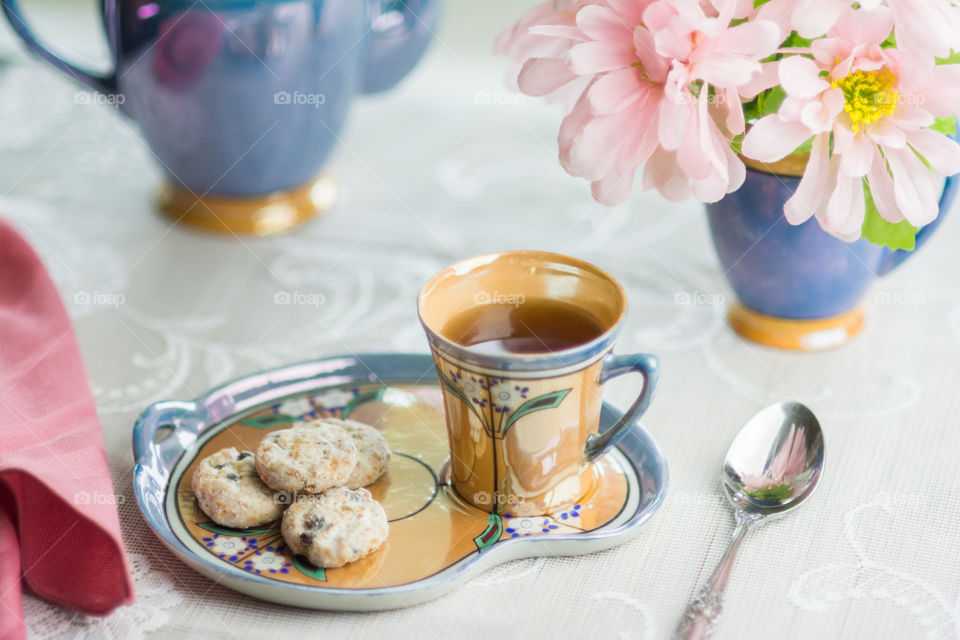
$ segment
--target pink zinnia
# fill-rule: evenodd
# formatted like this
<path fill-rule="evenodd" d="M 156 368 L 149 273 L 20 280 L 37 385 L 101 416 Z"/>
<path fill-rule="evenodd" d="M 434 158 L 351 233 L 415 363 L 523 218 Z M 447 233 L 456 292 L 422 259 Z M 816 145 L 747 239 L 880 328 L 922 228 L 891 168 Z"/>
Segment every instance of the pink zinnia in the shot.
<path fill-rule="evenodd" d="M 743 154 L 765 163 L 780 160 L 813 136 L 813 145 L 808 166 L 796 193 L 785 205 L 785 216 L 790 223 L 799 224 L 815 215 L 825 230 L 848 242 L 859 238 L 865 215 L 864 182 L 868 184 L 880 215 L 893 224 L 905 219 L 917 227 L 927 224 L 938 215 L 938 199 L 943 177 L 960 172 L 960 145 L 942 134 L 929 129 L 936 117 L 951 116 L 960 99 L 960 68 L 954 65 L 935 66 L 932 58 L 897 49 L 881 49 L 880 45 L 889 35 L 893 26 L 892 12 L 884 7 L 869 11 L 845 9 L 825 39 L 814 41 L 811 47 L 814 59 L 798 56 L 788 57 L 779 63 L 779 77 L 787 96 L 778 113 L 759 120 L 746 135 L 743 145 Z"/>
<path fill-rule="evenodd" d="M 529 57 L 517 79 L 520 89 L 535 96 L 549 93 L 580 77 L 590 82 L 561 126 L 559 138 L 561 163 L 570 174 L 591 180 L 593 196 L 604 204 L 617 204 L 628 198 L 636 169 L 645 164 L 643 188 L 656 188 L 669 199 L 683 199 L 692 193 L 704 202 L 715 202 L 742 184 L 746 170 L 730 148 L 729 139 L 745 129 L 740 94 L 761 72 L 760 60 L 774 52 L 782 37 L 776 24 L 765 21 L 753 21 L 731 26 L 731 21 L 747 11 L 743 0 L 721 0 L 700 3 L 689 0 L 606 0 L 586 3 L 575 13 L 575 24 L 544 24 L 527 29 L 530 35 L 558 38 L 567 49 L 565 56 Z"/>

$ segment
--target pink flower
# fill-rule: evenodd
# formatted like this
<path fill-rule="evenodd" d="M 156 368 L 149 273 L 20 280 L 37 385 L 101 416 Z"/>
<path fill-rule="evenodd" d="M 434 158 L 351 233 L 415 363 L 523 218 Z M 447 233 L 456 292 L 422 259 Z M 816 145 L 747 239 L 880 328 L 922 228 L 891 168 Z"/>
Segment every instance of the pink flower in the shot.
<path fill-rule="evenodd" d="M 789 433 L 785 443 L 781 447 L 770 464 L 761 475 L 745 475 L 740 479 L 747 491 L 751 492 L 779 485 L 792 486 L 799 474 L 805 469 L 806 443 L 805 430 L 797 429 L 795 425 L 791 425 Z"/>
<path fill-rule="evenodd" d="M 893 12 L 896 29 L 897 47 L 903 50 L 912 50 L 943 58 L 948 57 L 952 50 L 960 50 L 960 7 L 956 0 L 887 0 Z"/>
<path fill-rule="evenodd" d="M 804 38 L 815 38 L 823 35 L 834 26 L 844 9 L 851 6 L 850 0 L 771 0 L 759 8 L 757 18 L 773 21 L 780 26 L 785 35 L 795 30 Z M 869 9 L 877 8 L 881 0 L 865 0 L 860 3 L 862 8 Z"/>
<path fill-rule="evenodd" d="M 499 35 L 494 46 L 494 52 L 518 61 L 517 67 L 510 72 L 511 84 L 529 95 L 565 98 L 570 94 L 575 98 L 585 86 L 585 82 L 577 85 L 571 84 L 576 78 L 563 59 L 570 47 L 585 38 L 576 25 L 576 11 L 580 2 L 573 0 L 550 0 L 532 8 L 512 27 Z M 522 87 L 518 87 L 518 78 L 525 62 L 535 60 L 536 72 L 526 74 L 527 83 Z M 546 27 L 552 35 L 544 35 L 538 31 Z M 566 84 L 566 91 L 557 91 Z"/>
<path fill-rule="evenodd" d="M 879 214 L 892 223 L 905 219 L 915 226 L 923 226 L 937 217 L 941 177 L 960 172 L 960 144 L 928 128 L 938 117 L 951 115 L 960 97 L 960 69 L 955 65 L 935 66 L 933 59 L 914 52 L 879 47 L 893 29 L 892 11 L 883 7 L 870 11 L 845 9 L 826 37 L 811 44 L 812 59 L 799 56 L 788 57 L 779 63 L 779 78 L 787 96 L 778 113 L 760 119 L 744 137 L 743 154 L 762 162 L 773 162 L 788 155 L 813 136 L 813 145 L 807 169 L 794 196 L 787 202 L 784 212 L 789 223 L 800 224 L 814 215 L 826 231 L 848 242 L 859 238 L 865 215 L 864 183 L 868 184 Z"/>
<path fill-rule="evenodd" d="M 955 0 L 886 0 L 885 4 L 892 10 L 898 49 L 912 50 L 938 57 L 948 57 L 952 50 L 960 50 L 960 4 Z M 815 38 L 826 34 L 837 22 L 843 11 L 850 8 L 851 2 L 847 0 L 772 0 L 759 8 L 757 18 L 773 21 L 781 27 L 786 34 L 795 29 L 804 38 Z M 879 7 L 885 8 L 882 0 L 860 0 L 860 10 L 873 10 Z"/>
<path fill-rule="evenodd" d="M 547 95 L 576 79 L 587 79 L 588 84 L 564 122 L 559 133 L 560 161 L 568 173 L 591 180 L 594 198 L 605 204 L 617 204 L 629 197 L 636 169 L 645 164 L 643 187 L 657 189 L 669 199 L 682 199 L 692 193 L 704 202 L 714 202 L 741 185 L 746 174 L 742 163 L 730 149 L 729 139 L 745 129 L 740 93 L 761 74 L 760 60 L 774 52 L 782 38 L 778 27 L 770 22 L 752 21 L 731 26 L 733 18 L 748 14 L 752 7 L 742 0 L 606 0 L 586 3 L 576 11 L 574 24 L 540 16 L 539 24 L 527 28 L 530 36 L 554 37 L 556 48 L 527 59 L 518 77 L 519 88 L 530 95 Z M 510 42 L 526 41 L 514 35 Z"/>

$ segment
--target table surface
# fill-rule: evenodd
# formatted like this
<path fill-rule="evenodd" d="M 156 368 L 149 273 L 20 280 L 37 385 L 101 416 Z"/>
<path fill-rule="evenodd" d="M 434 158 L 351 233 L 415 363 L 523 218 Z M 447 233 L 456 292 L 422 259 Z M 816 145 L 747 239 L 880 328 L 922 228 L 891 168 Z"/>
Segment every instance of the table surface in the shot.
<path fill-rule="evenodd" d="M 12 61 L 0 70 L 0 212 L 22 230 L 43 256 L 73 317 L 99 408 L 138 600 L 105 619 L 86 619 L 28 597 L 25 606 L 32 638 L 300 637 L 307 633 L 339 638 L 555 637 L 660 638 L 668 636 L 692 594 L 720 556 L 734 525 L 717 483 L 722 456 L 741 424 L 765 404 L 800 399 L 816 411 L 826 432 L 827 471 L 818 493 L 798 513 L 750 533 L 734 570 L 718 638 L 954 638 L 960 628 L 960 499 L 955 418 L 960 408 L 960 275 L 955 246 L 960 220 L 953 215 L 921 256 L 875 286 L 867 301 L 868 325 L 848 347 L 820 354 L 785 353 L 742 342 L 725 324 L 723 301 L 730 295 L 711 247 L 700 204 L 667 202 L 653 194 L 638 194 L 626 205 L 607 210 L 590 200 L 587 185 L 564 175 L 555 158 L 559 108 L 507 93 L 503 80 L 507 64 L 489 53 L 493 35 L 519 15 L 523 1 L 452 2 L 426 62 L 396 92 L 357 102 L 330 169 L 343 188 L 336 208 L 291 235 L 260 239 L 206 235 L 174 224 L 154 211 L 151 198 L 160 176 L 134 126 L 101 105 L 77 104 L 73 86 L 25 57 L 4 31 L 0 51 Z M 372 614 L 321 613 L 280 607 L 240 596 L 192 572 L 159 544 L 138 513 L 131 489 L 131 426 L 138 412 L 155 399 L 194 397 L 214 384 L 260 369 L 312 357 L 365 351 L 427 351 L 415 314 L 415 294 L 428 275 L 460 257 L 511 247 L 560 251 L 595 262 L 625 283 L 633 308 L 618 349 L 652 351 L 663 359 L 660 393 L 643 422 L 668 457 L 672 485 L 665 503 L 636 539 L 614 550 L 590 556 L 520 561 L 494 569 L 435 602 L 405 610 Z M 104 58 L 92 6 L 46 2 L 33 12 L 65 52 L 95 62 Z M 321 305 L 274 305 L 278 291 L 323 294 Z M 609 399 L 622 408 L 636 390 L 632 382 L 612 382 Z"/>

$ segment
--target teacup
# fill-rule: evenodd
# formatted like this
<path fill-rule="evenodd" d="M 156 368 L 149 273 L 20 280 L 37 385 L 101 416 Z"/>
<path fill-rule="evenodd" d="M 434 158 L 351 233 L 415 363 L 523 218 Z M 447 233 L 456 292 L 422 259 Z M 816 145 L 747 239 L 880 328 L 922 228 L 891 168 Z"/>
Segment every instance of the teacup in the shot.
<path fill-rule="evenodd" d="M 479 256 L 454 264 L 433 277 L 422 289 L 418 302 L 419 317 L 427 335 L 441 383 L 450 448 L 448 479 L 460 497 L 477 508 L 494 513 L 525 516 L 549 513 L 575 504 L 592 489 L 592 465 L 614 446 L 646 410 L 654 394 L 658 377 L 658 359 L 650 354 L 612 355 L 613 344 L 625 321 L 627 300 L 624 290 L 609 274 L 585 262 L 561 255 L 534 251 L 512 251 Z M 639 372 L 644 378 L 643 390 L 628 411 L 602 434 L 598 432 L 604 382 L 627 372 Z"/>
<path fill-rule="evenodd" d="M 31 50 L 72 78 L 107 96 L 105 100 L 136 121 L 167 179 L 160 204 L 177 219 L 207 228 L 242 233 L 269 233 L 287 229 L 332 203 L 336 190 L 321 170 L 338 140 L 354 96 L 390 88 L 414 67 L 429 42 L 438 17 L 438 0 L 115 0 L 102 0 L 103 18 L 114 69 L 103 75 L 78 68 L 43 46 L 28 26 L 16 0 L 3 0 L 2 6 L 14 30 Z"/>

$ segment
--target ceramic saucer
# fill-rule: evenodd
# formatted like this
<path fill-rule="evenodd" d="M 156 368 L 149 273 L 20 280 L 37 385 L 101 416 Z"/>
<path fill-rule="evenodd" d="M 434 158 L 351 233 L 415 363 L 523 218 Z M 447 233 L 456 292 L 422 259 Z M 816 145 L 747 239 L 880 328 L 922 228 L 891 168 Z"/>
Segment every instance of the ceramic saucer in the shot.
<path fill-rule="evenodd" d="M 661 504 L 667 487 L 667 467 L 659 448 L 638 424 L 603 461 L 595 466 L 593 490 L 565 511 L 534 517 L 487 514 L 460 501 L 445 479 L 444 466 L 448 453 L 440 390 L 430 355 L 375 354 L 311 361 L 252 375 L 219 387 L 191 402 L 165 401 L 149 406 L 134 426 L 134 490 L 143 515 L 164 544 L 195 570 L 234 590 L 268 601 L 314 609 L 377 610 L 404 607 L 437 597 L 493 565 L 524 557 L 583 554 L 608 548 L 630 539 Z M 277 522 L 243 531 L 216 526 L 198 507 L 189 484 L 198 460 L 224 447 L 252 450 L 266 433 L 317 416 L 342 416 L 376 425 L 386 438 L 394 454 L 387 474 L 367 489 L 384 505 L 390 522 L 389 540 L 376 553 L 342 568 L 323 570 L 287 550 Z M 601 418 L 601 431 L 615 422 L 620 412 L 605 404 Z"/>

